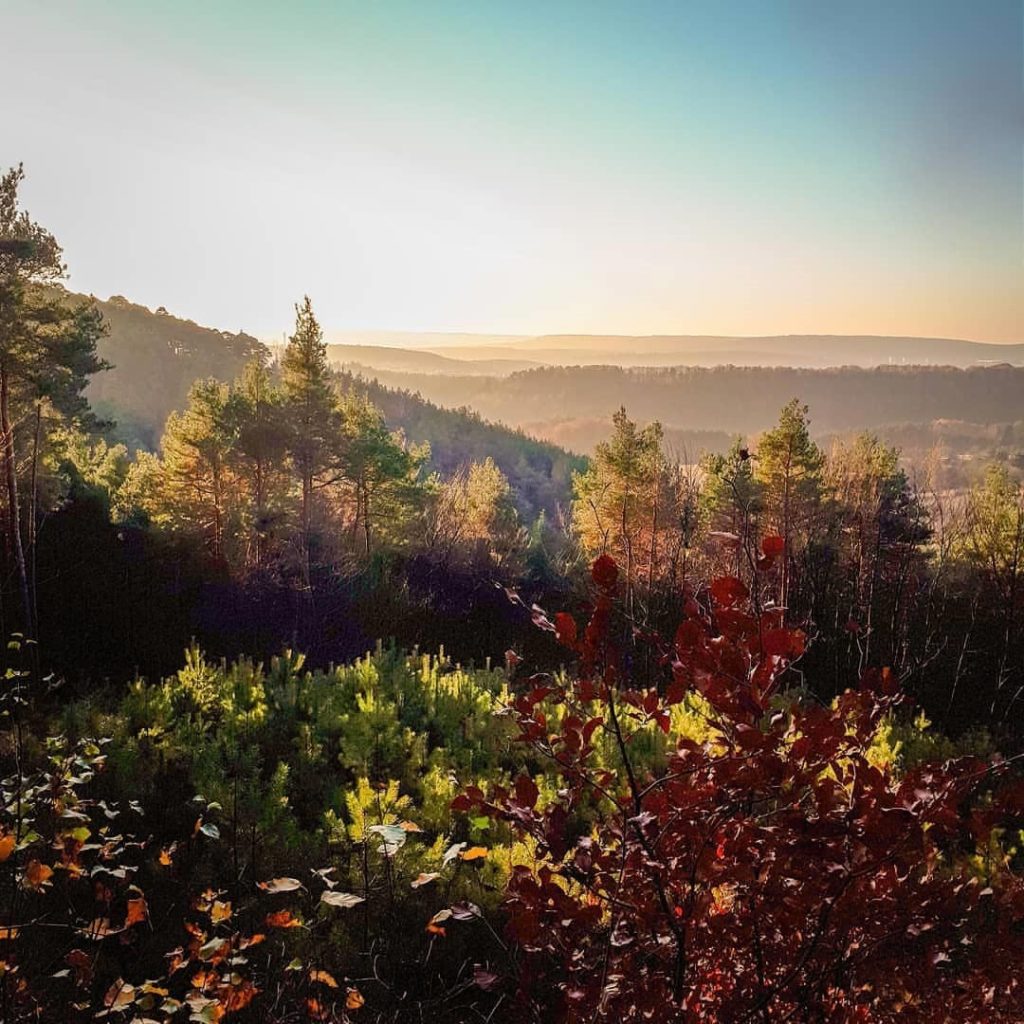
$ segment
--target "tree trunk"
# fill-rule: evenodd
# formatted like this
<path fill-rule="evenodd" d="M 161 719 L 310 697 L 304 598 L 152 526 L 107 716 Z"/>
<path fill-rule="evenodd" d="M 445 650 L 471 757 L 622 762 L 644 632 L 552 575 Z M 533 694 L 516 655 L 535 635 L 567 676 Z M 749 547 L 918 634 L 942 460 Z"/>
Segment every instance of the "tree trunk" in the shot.
<path fill-rule="evenodd" d="M 304 473 L 302 485 L 302 558 L 305 586 L 309 587 L 311 582 L 310 557 L 311 512 L 312 492 L 312 474 Z"/>
<path fill-rule="evenodd" d="M 36 555 L 38 526 L 37 520 L 38 510 L 38 461 L 41 437 L 41 418 L 42 402 L 37 400 L 35 412 L 35 422 L 31 466 L 30 501 L 27 527 L 28 532 L 30 590 L 31 594 L 33 623 L 38 627 L 37 559 Z"/>
<path fill-rule="evenodd" d="M 34 638 L 34 628 L 26 562 L 22 540 L 20 520 L 13 431 L 9 409 L 9 375 L 5 366 L 0 365 L 0 431 L 2 431 L 3 449 L 9 509 L 9 533 L 17 568 L 24 615 L 24 630 L 27 635 Z"/>

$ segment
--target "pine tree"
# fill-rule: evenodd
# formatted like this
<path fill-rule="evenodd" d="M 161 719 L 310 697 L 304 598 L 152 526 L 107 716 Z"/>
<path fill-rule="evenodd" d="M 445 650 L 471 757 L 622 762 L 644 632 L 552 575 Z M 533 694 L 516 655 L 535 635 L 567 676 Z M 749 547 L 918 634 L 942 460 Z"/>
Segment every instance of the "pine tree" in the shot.
<path fill-rule="evenodd" d="M 624 569 L 630 609 L 636 583 L 646 577 L 650 581 L 655 570 L 659 532 L 668 526 L 662 512 L 662 487 L 665 465 L 662 449 L 663 435 L 661 425 L 656 422 L 640 429 L 621 407 L 613 418 L 613 432 L 611 438 L 597 446 L 589 470 L 574 475 L 573 522 L 585 551 L 591 555 L 605 553 L 612 555 Z"/>
<path fill-rule="evenodd" d="M 422 491 L 418 484 L 419 471 L 429 454 L 428 447 L 406 445 L 402 436 L 389 431 L 380 410 L 364 397 L 354 393 L 344 395 L 340 408 L 343 440 L 340 451 L 340 460 L 345 489 L 349 492 L 349 518 L 353 535 L 357 537 L 364 556 L 370 554 L 375 533 L 387 526 L 411 520 Z"/>
<path fill-rule="evenodd" d="M 751 553 L 756 551 L 760 517 L 763 505 L 762 489 L 753 472 L 753 464 L 744 441 L 737 436 L 727 454 L 707 454 L 702 460 L 703 484 L 700 497 L 700 507 L 703 521 L 711 532 L 737 538 L 728 548 L 733 552 L 729 572 L 741 577 L 747 572 Z"/>
<path fill-rule="evenodd" d="M 784 607 L 789 597 L 793 557 L 801 532 L 806 538 L 813 529 L 815 516 L 821 500 L 823 455 L 809 435 L 808 407 L 794 398 L 783 408 L 777 426 L 760 437 L 754 475 L 763 488 L 765 515 L 768 526 L 784 539 L 781 566 L 780 602 Z"/>
<path fill-rule="evenodd" d="M 187 408 L 182 413 L 171 413 L 161 443 L 163 458 L 163 501 L 171 521 L 180 528 L 196 532 L 203 537 L 214 559 L 221 562 L 226 559 L 226 539 L 230 509 L 234 496 L 228 461 L 231 439 L 225 415 L 228 392 L 226 385 L 212 379 L 196 382 L 191 389 Z"/>
<path fill-rule="evenodd" d="M 306 295 L 301 305 L 296 305 L 296 324 L 281 361 L 282 382 L 288 431 L 287 450 L 301 489 L 300 520 L 300 549 L 305 585 L 310 583 L 310 553 L 314 491 L 326 475 L 337 468 L 340 421 L 336 400 L 331 384 L 330 372 L 322 330 L 314 315 L 310 299 Z"/>
<path fill-rule="evenodd" d="M 66 274 L 61 248 L 54 236 L 19 208 L 18 191 L 25 174 L 20 165 L 0 177 L 0 444 L 2 448 L 7 501 L 7 538 L 17 571 L 26 631 L 36 633 L 35 602 L 31 591 L 29 561 L 34 558 L 38 464 L 44 440 L 44 413 L 49 409 L 67 419 L 82 418 L 89 410 L 82 393 L 90 376 L 105 366 L 96 356 L 96 342 L 103 332 L 99 315 L 90 305 L 71 307 L 45 288 Z M 29 559 L 24 544 L 18 474 L 18 451 L 26 422 L 32 427 L 28 521 Z"/>
<path fill-rule="evenodd" d="M 251 543 L 251 559 L 257 568 L 262 567 L 267 558 L 269 541 L 275 524 L 282 515 L 285 484 L 282 465 L 288 440 L 283 412 L 283 399 L 280 390 L 275 386 L 268 368 L 262 359 L 256 358 L 247 365 L 243 374 L 231 387 L 224 412 L 232 442 L 227 456 L 235 474 L 248 485 L 249 501 L 246 515 Z"/>

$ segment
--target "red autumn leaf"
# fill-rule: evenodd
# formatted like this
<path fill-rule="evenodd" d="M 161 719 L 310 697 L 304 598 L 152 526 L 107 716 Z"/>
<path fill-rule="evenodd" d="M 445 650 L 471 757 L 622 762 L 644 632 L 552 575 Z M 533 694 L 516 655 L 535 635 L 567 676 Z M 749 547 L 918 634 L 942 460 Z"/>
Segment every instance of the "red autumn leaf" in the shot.
<path fill-rule="evenodd" d="M 557 612 L 554 617 L 555 631 L 558 642 L 567 647 L 571 648 L 575 647 L 577 640 L 577 626 L 574 618 L 569 614 L 565 612 Z"/>
<path fill-rule="evenodd" d="M 763 537 L 761 544 L 762 551 L 767 558 L 775 558 L 779 557 L 784 553 L 785 547 L 785 541 L 783 537 L 778 535 L 771 534 Z"/>
<path fill-rule="evenodd" d="M 712 596 L 717 606 L 731 608 L 746 600 L 749 595 L 749 591 L 743 582 L 736 577 L 724 576 L 713 580 L 710 586 Z"/>
<path fill-rule="evenodd" d="M 539 795 L 538 788 L 531 777 L 527 774 L 523 773 L 516 777 L 514 785 L 514 789 L 517 802 L 522 806 L 531 808 L 535 805 Z"/>
<path fill-rule="evenodd" d="M 606 554 L 602 554 L 593 562 L 591 572 L 593 582 L 603 589 L 609 590 L 614 587 L 618 579 L 619 570 L 613 558 Z"/>

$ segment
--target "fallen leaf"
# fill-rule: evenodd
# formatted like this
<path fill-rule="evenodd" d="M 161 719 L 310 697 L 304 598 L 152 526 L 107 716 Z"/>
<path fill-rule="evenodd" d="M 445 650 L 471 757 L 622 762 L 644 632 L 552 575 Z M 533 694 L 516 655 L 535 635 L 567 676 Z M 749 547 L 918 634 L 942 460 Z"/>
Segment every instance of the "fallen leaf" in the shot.
<path fill-rule="evenodd" d="M 301 921 L 293 916 L 291 912 L 287 910 L 281 910 L 267 915 L 265 922 L 268 927 L 287 928 L 301 927 Z"/>
<path fill-rule="evenodd" d="M 38 892 L 51 883 L 49 881 L 53 874 L 53 868 L 34 859 L 26 866 L 22 881 L 24 886 Z"/>
<path fill-rule="evenodd" d="M 258 887 L 262 890 L 269 893 L 277 893 L 293 891 L 301 888 L 301 882 L 297 879 L 286 877 L 278 877 L 265 882 L 259 882 Z"/>
<path fill-rule="evenodd" d="M 127 900 L 127 912 L 125 922 L 126 928 L 138 923 L 145 922 L 148 918 L 148 907 L 144 896 Z"/>
<path fill-rule="evenodd" d="M 330 891 L 324 891 L 321 896 L 321 902 L 325 903 L 332 906 L 347 909 L 353 907 L 365 901 L 364 897 L 349 893 Z"/>

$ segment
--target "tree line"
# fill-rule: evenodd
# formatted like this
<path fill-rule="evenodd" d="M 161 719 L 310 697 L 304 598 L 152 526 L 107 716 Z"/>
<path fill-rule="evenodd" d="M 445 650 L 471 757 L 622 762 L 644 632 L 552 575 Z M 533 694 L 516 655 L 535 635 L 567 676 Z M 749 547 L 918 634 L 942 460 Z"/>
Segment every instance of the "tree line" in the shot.
<path fill-rule="evenodd" d="M 889 665 L 947 728 L 956 730 L 980 722 L 1002 730 L 1018 731 L 1024 684 L 1024 593 L 1024 487 L 1006 463 L 993 463 L 975 485 L 955 493 L 939 488 L 927 472 L 908 476 L 897 450 L 868 432 L 823 449 L 812 440 L 808 408 L 795 398 L 783 408 L 776 425 L 750 445 L 738 438 L 727 453 L 705 455 L 696 466 L 666 456 L 658 423 L 639 428 L 622 409 L 615 417 L 612 438 L 598 445 L 589 469 L 576 477 L 573 527 L 586 555 L 610 554 L 623 569 L 626 603 L 640 624 L 656 626 L 674 613 L 680 591 L 722 573 L 770 585 L 764 598 L 806 628 L 812 641 L 803 662 L 824 697 L 843 691 L 870 665 Z M 779 538 L 778 559 L 768 571 L 757 541 L 766 531 Z"/>

